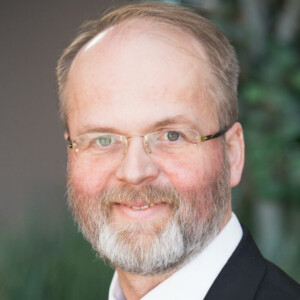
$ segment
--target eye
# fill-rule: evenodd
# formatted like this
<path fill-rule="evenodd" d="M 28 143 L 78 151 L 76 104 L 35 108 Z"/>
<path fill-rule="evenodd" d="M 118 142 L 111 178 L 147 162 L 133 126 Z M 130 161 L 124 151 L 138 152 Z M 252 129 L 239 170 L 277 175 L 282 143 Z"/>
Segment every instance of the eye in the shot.
<path fill-rule="evenodd" d="M 170 141 L 177 141 L 180 137 L 181 136 L 179 132 L 175 131 L 167 131 L 165 134 L 167 139 Z"/>
<path fill-rule="evenodd" d="M 109 135 L 104 135 L 99 137 L 95 140 L 95 142 L 96 144 L 101 146 L 103 147 L 107 147 L 114 143 L 115 141 L 113 137 Z"/>

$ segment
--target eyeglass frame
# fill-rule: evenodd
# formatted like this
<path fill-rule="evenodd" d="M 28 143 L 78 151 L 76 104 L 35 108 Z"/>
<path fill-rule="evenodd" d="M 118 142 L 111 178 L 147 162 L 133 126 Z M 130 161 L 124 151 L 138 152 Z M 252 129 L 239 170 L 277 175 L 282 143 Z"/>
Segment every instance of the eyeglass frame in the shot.
<path fill-rule="evenodd" d="M 128 148 L 128 139 L 139 137 L 143 138 L 144 140 L 145 149 L 147 153 L 151 153 L 152 151 L 147 142 L 147 139 L 144 138 L 148 136 L 149 135 L 154 133 L 156 132 L 152 132 L 144 135 L 139 136 L 131 136 L 117 135 L 123 138 L 122 140 L 126 139 L 125 147 L 124 148 L 123 154 L 124 156 L 127 152 Z M 221 136 L 225 134 L 231 126 L 228 126 L 214 134 L 203 136 L 199 136 L 197 142 L 202 142 L 210 140 Z M 74 149 L 74 144 L 76 144 L 76 142 L 75 138 L 73 142 L 72 143 L 70 136 L 71 135 L 68 135 L 67 140 L 67 145 L 69 149 Z"/>

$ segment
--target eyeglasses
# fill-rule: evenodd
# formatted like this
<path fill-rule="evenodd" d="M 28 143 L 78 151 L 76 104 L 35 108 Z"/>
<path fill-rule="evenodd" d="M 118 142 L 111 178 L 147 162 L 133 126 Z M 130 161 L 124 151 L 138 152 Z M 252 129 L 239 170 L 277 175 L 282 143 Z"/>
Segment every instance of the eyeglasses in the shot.
<path fill-rule="evenodd" d="M 152 156 L 159 158 L 164 158 L 166 154 L 170 157 L 174 159 L 178 158 L 182 155 L 187 155 L 191 153 L 199 143 L 213 139 L 222 136 L 229 128 L 228 126 L 222 130 L 214 134 L 205 136 L 201 136 L 197 131 L 189 129 L 165 129 L 149 133 L 142 136 L 126 136 L 108 133 L 89 133 L 76 137 L 72 143 L 71 139 L 68 136 L 68 147 L 74 150 L 76 159 L 85 164 L 94 164 L 100 161 L 107 160 L 120 160 L 127 154 L 129 140 L 136 138 L 143 138 L 145 151 Z"/>

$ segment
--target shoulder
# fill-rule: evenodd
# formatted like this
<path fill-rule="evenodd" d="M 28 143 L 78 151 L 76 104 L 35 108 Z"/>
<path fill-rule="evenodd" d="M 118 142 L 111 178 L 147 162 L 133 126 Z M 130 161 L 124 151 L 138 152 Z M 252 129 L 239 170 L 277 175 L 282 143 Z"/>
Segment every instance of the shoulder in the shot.
<path fill-rule="evenodd" d="M 250 233 L 244 225 L 243 227 L 243 237 L 236 249 L 226 264 L 221 271 L 205 297 L 205 300 L 236 300 L 240 299 L 247 300 L 300 300 L 300 285 L 292 279 L 276 266 L 263 257 L 257 247 Z"/>
<path fill-rule="evenodd" d="M 257 291 L 255 299 L 259 300 L 266 299 L 274 299 L 291 300 L 295 299 L 300 300 L 300 285 L 280 269 L 272 263 L 266 260 L 265 259 L 266 270 L 265 274 Z"/>

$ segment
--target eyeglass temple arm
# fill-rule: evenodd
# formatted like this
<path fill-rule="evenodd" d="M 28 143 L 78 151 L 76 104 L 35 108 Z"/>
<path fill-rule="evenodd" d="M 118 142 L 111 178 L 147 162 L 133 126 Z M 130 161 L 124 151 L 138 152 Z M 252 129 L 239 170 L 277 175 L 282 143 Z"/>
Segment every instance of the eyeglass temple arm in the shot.
<path fill-rule="evenodd" d="M 227 127 L 222 130 L 214 134 L 205 136 L 202 136 L 199 138 L 200 142 L 206 141 L 209 140 L 222 136 L 230 127 Z"/>
<path fill-rule="evenodd" d="M 72 144 L 70 136 L 68 136 L 67 141 L 67 145 L 71 150 L 73 147 L 73 142 Z"/>

